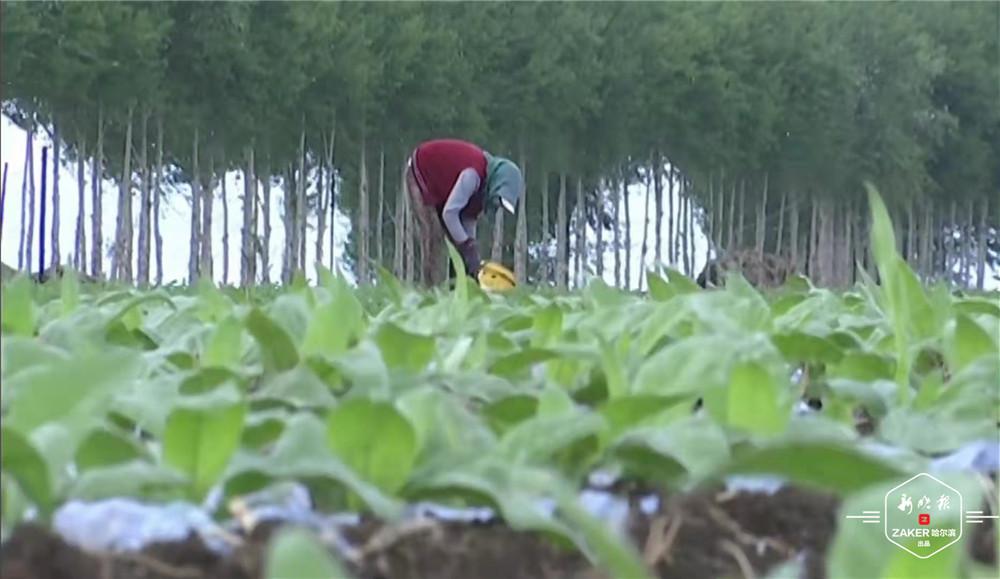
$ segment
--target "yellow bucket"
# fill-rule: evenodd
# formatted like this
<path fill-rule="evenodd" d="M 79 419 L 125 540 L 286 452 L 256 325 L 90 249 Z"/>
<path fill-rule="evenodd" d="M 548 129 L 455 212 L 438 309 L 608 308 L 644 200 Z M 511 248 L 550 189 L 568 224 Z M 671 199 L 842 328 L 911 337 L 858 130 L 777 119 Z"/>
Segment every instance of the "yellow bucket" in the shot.
<path fill-rule="evenodd" d="M 478 279 L 480 287 L 488 291 L 502 291 L 511 289 L 516 286 L 515 276 L 511 271 L 502 265 L 494 262 L 485 262 L 481 268 L 478 275 Z"/>

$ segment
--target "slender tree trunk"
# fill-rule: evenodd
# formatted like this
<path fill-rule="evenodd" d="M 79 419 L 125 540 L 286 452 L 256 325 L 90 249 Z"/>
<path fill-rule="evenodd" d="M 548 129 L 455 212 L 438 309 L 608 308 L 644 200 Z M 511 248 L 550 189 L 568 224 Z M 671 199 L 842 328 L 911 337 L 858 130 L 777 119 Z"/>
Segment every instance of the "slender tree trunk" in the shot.
<path fill-rule="evenodd" d="M 963 221 L 962 234 L 962 245 L 963 267 L 962 271 L 963 277 L 963 286 L 968 289 L 972 284 L 973 263 L 972 252 L 972 238 L 975 222 L 973 201 L 971 199 L 967 201 L 966 210 L 966 215 Z"/>
<path fill-rule="evenodd" d="M 549 254 L 551 237 L 550 235 L 549 202 L 550 193 L 549 184 L 549 174 L 547 170 L 542 172 L 543 189 L 542 198 L 542 232 L 541 237 L 543 250 L 541 253 L 541 267 L 543 283 L 548 284 L 552 282 L 551 263 Z"/>
<path fill-rule="evenodd" d="M 336 221 L 335 217 L 336 207 L 336 190 L 337 181 L 334 160 L 336 141 L 336 117 L 334 116 L 331 125 L 329 144 L 326 161 L 328 172 L 328 199 L 327 208 L 330 232 L 329 239 L 330 270 L 335 272 L 335 241 Z"/>
<path fill-rule="evenodd" d="M 215 196 L 216 180 L 222 181 L 222 285 L 229 285 L 229 174 L 229 166 L 226 162 L 226 156 L 224 151 L 222 157 L 222 178 L 216 177 L 214 168 L 209 166 L 208 175 L 209 188 L 205 204 L 202 210 L 205 214 L 205 236 L 201 238 L 209 241 L 203 244 L 205 250 L 205 269 L 202 273 L 215 280 L 215 266 L 212 257 L 215 244 L 212 238 L 212 200 Z"/>
<path fill-rule="evenodd" d="M 300 146 L 297 196 L 296 215 L 298 230 L 295 249 L 297 257 L 295 273 L 305 273 L 306 263 L 306 252 L 308 224 L 308 177 L 305 164 L 306 156 L 306 135 L 304 118 L 300 141 Z"/>
<path fill-rule="evenodd" d="M 821 283 L 815 278 L 817 277 L 816 266 L 818 265 L 816 257 L 816 240 L 818 233 L 816 225 L 819 210 L 814 197 L 810 202 L 812 209 L 812 215 L 809 220 L 809 244 L 808 248 L 809 256 L 807 260 L 809 273 L 809 276 L 818 283 Z"/>
<path fill-rule="evenodd" d="M 613 227 L 614 263 L 614 271 L 615 287 L 618 288 L 622 287 L 621 283 L 622 265 L 622 251 L 623 249 L 621 245 L 620 208 L 623 198 L 618 187 L 618 180 L 613 178 L 611 183 L 613 204 Z"/>
<path fill-rule="evenodd" d="M 578 221 L 577 225 L 576 262 L 576 283 L 577 287 L 582 286 L 583 282 L 586 257 L 586 239 L 587 217 L 587 210 L 583 193 L 583 186 L 582 177 L 578 176 L 576 183 L 576 197 Z"/>
<path fill-rule="evenodd" d="M 126 133 L 124 151 L 124 161 L 119 188 L 119 194 L 115 249 L 112 262 L 112 278 L 130 283 L 132 279 L 131 260 L 132 228 L 131 185 L 131 166 L 132 132 L 134 105 L 129 105 L 127 113 Z"/>
<path fill-rule="evenodd" d="M 4 216 L 6 200 L 7 186 L 7 181 L 9 165 L 8 162 L 4 162 L 3 167 L 2 184 L 0 184 L 0 239 L 2 239 L 2 232 L 4 221 Z"/>
<path fill-rule="evenodd" d="M 369 277 L 368 262 L 369 258 L 368 243 L 370 235 L 369 230 L 369 205 L 366 148 L 366 138 L 363 133 L 361 142 L 359 166 L 360 177 L 359 182 L 359 225 L 357 238 L 358 250 L 358 270 L 359 274 L 358 285 L 368 285 Z M 440 272 L 432 272 L 431 277 L 432 283 L 436 283 Z M 436 264 L 436 260 L 425 260 L 430 264 Z"/>
<path fill-rule="evenodd" d="M 192 177 L 191 181 L 192 193 L 191 203 L 192 207 L 190 238 L 189 271 L 189 282 L 192 286 L 197 283 L 199 277 L 201 213 L 201 190 L 199 166 L 199 129 L 196 125 L 194 133 L 192 160 Z"/>
<path fill-rule="evenodd" d="M 28 169 L 26 173 L 28 176 L 28 213 L 26 241 L 26 257 L 24 266 L 26 270 L 30 271 L 33 265 L 34 247 L 35 210 L 36 196 L 34 173 L 34 152 L 33 141 L 35 130 L 34 122 L 32 122 L 28 131 L 28 140 L 29 152 L 27 158 Z"/>
<path fill-rule="evenodd" d="M 99 103 L 98 114 L 98 120 L 96 154 L 93 160 L 92 173 L 92 229 L 91 260 L 92 275 L 98 279 L 103 278 L 103 243 L 102 220 L 103 166 L 103 106 Z"/>
<path fill-rule="evenodd" d="M 557 209 L 557 287 L 563 290 L 567 289 L 569 257 L 568 252 L 566 201 L 566 174 L 564 171 L 560 173 L 560 184 Z"/>
<path fill-rule="evenodd" d="M 787 192 L 782 192 L 780 203 L 778 227 L 777 232 L 775 248 L 775 253 L 779 255 L 783 253 L 783 245 L 784 227 L 786 208 L 787 196 Z"/>
<path fill-rule="evenodd" d="M 843 281 L 845 285 L 852 285 L 854 281 L 852 275 L 854 258 L 853 255 L 853 242 L 854 238 L 853 225 L 853 216 L 855 214 L 853 200 L 848 205 L 844 215 L 844 242 L 845 246 L 843 268 Z"/>
<path fill-rule="evenodd" d="M 25 160 L 22 175 L 22 182 L 20 212 L 20 225 L 18 259 L 18 270 L 25 271 L 26 259 L 26 246 L 28 234 L 31 228 L 26 226 L 27 222 L 26 216 L 28 204 L 27 197 L 29 186 L 29 169 L 32 152 L 32 135 L 30 129 L 26 133 Z"/>
<path fill-rule="evenodd" d="M 735 210 L 737 205 L 738 191 L 738 183 L 734 178 L 732 185 L 732 191 L 729 202 L 729 218 L 727 224 L 727 241 L 726 245 L 727 251 L 731 252 L 734 248 L 736 227 L 735 214 Z"/>
<path fill-rule="evenodd" d="M 723 246 L 725 226 L 725 173 L 724 169 L 720 169 L 720 175 L 718 187 L 718 201 L 717 205 L 715 226 L 713 231 L 717 257 L 723 253 Z"/>
<path fill-rule="evenodd" d="M 157 270 L 156 279 L 156 286 L 162 285 L 163 279 L 163 241 L 160 226 L 160 203 L 163 195 L 162 188 L 162 184 L 163 158 L 164 154 L 163 149 L 164 142 L 163 123 L 162 113 L 158 113 L 157 118 L 157 153 L 156 170 L 154 174 L 154 193 L 153 226 L 156 245 L 155 253 Z"/>
<path fill-rule="evenodd" d="M 214 282 L 214 272 L 213 253 L 214 245 L 213 232 L 214 200 L 215 192 L 217 187 L 215 171 L 215 158 L 210 156 L 209 161 L 207 186 L 203 191 L 201 207 L 202 215 L 202 227 L 200 249 L 201 253 L 200 266 L 200 275 Z M 224 221 L 223 236 L 223 257 L 225 257 L 227 246 L 225 238 L 225 223 Z M 223 286 L 227 281 L 225 273 L 222 280 Z"/>
<path fill-rule="evenodd" d="M 955 239 L 955 234 L 958 230 L 957 207 L 956 201 L 952 198 L 950 205 L 950 212 L 949 245 L 950 247 L 948 265 L 948 281 L 949 285 L 953 284 L 957 276 L 955 270 L 961 260 L 959 244 L 959 240 Z"/>
<path fill-rule="evenodd" d="M 692 184 L 688 178 L 682 176 L 684 187 L 689 199 L 688 220 L 688 237 L 690 245 L 689 253 L 690 257 L 689 273 L 692 277 L 695 273 L 695 269 L 697 257 L 696 250 L 696 234 L 697 230 L 695 214 L 697 209 L 697 205 Z"/>
<path fill-rule="evenodd" d="M 140 287 L 148 287 L 150 278 L 149 272 L 151 203 L 148 150 L 148 113 L 144 111 L 142 116 L 140 146 L 140 172 L 141 178 L 140 211 L 139 220 L 137 278 Z"/>
<path fill-rule="evenodd" d="M 649 231 L 649 224 L 650 218 L 649 214 L 650 206 L 650 201 L 652 194 L 652 182 L 647 181 L 646 186 L 646 192 L 644 204 L 643 221 L 643 230 L 642 243 L 640 251 L 640 274 L 638 287 L 639 291 L 643 291 L 643 281 L 645 277 L 642 273 L 646 270 L 647 266 L 646 260 L 647 254 Z M 671 205 L 670 234 L 672 234 L 673 219 L 672 218 L 672 195 L 671 198 Z M 668 236 L 668 244 L 672 236 Z"/>
<path fill-rule="evenodd" d="M 377 218 L 375 230 L 376 240 L 376 262 L 380 265 L 384 265 L 384 233 L 385 221 L 384 217 L 385 195 L 385 154 L 384 145 L 380 146 L 379 165 L 379 178 L 378 193 Z"/>
<path fill-rule="evenodd" d="M 265 164 L 264 170 L 263 187 L 263 209 L 264 231 L 263 249 L 261 255 L 262 283 L 269 285 L 271 282 L 271 265 L 270 254 L 272 229 L 271 218 L 271 173 L 269 164 Z"/>
<path fill-rule="evenodd" d="M 85 272 L 87 267 L 86 237 L 85 226 L 85 211 L 86 189 L 85 175 L 86 163 L 86 145 L 85 140 L 81 138 L 78 154 L 77 170 L 78 210 L 74 243 L 74 268 L 80 272 Z"/>
<path fill-rule="evenodd" d="M 741 179 L 738 203 L 739 205 L 737 211 L 739 218 L 737 225 L 737 246 L 743 248 L 746 241 L 744 235 L 745 211 L 746 179 Z"/>
<path fill-rule="evenodd" d="M 255 171 L 255 153 L 254 148 L 251 144 L 247 149 L 246 165 L 244 169 L 243 223 L 241 259 L 241 287 L 251 287 L 256 280 L 256 249 L 257 181 Z M 318 240 L 317 247 L 318 256 L 316 260 L 321 261 L 322 249 Z M 323 238 L 321 233 L 318 239 Z"/>
<path fill-rule="evenodd" d="M 604 269 L 604 257 L 605 253 L 603 220 L 605 208 L 604 186 L 605 182 L 601 180 L 595 193 L 595 206 L 596 210 L 595 215 L 595 227 L 596 239 L 595 243 L 596 263 L 596 273 L 597 277 L 603 279 Z"/>
<path fill-rule="evenodd" d="M 924 207 L 923 224 L 920 229 L 921 237 L 920 262 L 919 269 L 927 281 L 933 278 L 933 259 L 932 259 L 934 235 L 933 228 L 933 214 L 930 202 L 925 202 Z"/>
<path fill-rule="evenodd" d="M 59 176 L 61 164 L 60 147 L 61 149 L 61 138 L 59 128 L 55 123 L 52 137 L 53 143 L 53 151 L 52 166 L 53 170 L 52 215 L 51 248 L 51 259 L 50 264 L 53 269 L 60 265 L 61 261 L 61 250 L 59 241 L 60 225 L 60 205 Z"/>
<path fill-rule="evenodd" d="M 414 233 L 416 229 L 414 218 L 414 209 L 409 195 L 405 196 L 404 211 L 405 229 L 407 234 L 404 240 L 406 254 L 405 259 L 405 278 L 408 283 L 413 283 L 415 279 L 416 255 L 416 246 Z"/>
<path fill-rule="evenodd" d="M 657 267 L 662 263 L 662 232 L 663 210 L 663 188 L 662 184 L 663 176 L 663 163 L 658 151 L 653 154 L 653 175 L 655 195 L 655 240 L 654 257 Z M 668 230 L 669 259 L 671 263 L 675 263 L 675 257 L 673 252 L 675 232 L 674 225 L 673 196 L 673 180 L 668 178 L 668 185 L 667 192 L 669 205 Z M 647 267 L 643 262 L 643 268 Z"/>
<path fill-rule="evenodd" d="M 528 240 L 527 221 L 526 217 L 527 213 L 527 192 L 526 190 L 517 208 L 517 216 L 515 238 L 515 261 L 514 266 L 516 279 L 518 284 L 524 284 L 527 280 L 527 260 Z M 519 147 L 520 166 L 523 174 L 525 174 L 526 157 L 523 142 Z"/>
<path fill-rule="evenodd" d="M 986 250 L 987 238 L 987 217 L 990 209 L 988 197 L 982 198 L 982 204 L 977 231 L 977 248 L 976 271 L 976 288 L 980 291 L 984 290 L 986 271 L 986 260 L 987 254 Z"/>
<path fill-rule="evenodd" d="M 905 252 L 903 254 L 907 262 L 912 264 L 916 255 L 915 242 L 916 237 L 915 218 L 912 198 L 908 198 L 906 205 L 906 219 L 907 223 L 906 244 Z"/>
<path fill-rule="evenodd" d="M 296 188 L 293 164 L 289 164 L 285 169 L 285 175 L 283 187 L 283 199 L 284 211 L 282 217 L 282 222 L 285 240 L 283 249 L 282 272 L 282 284 L 290 283 L 294 266 L 293 261 L 295 257 L 295 240 L 297 229 L 295 225 L 295 194 Z"/>
<path fill-rule="evenodd" d="M 405 279 L 405 242 L 406 236 L 410 234 L 406 229 L 405 210 L 406 188 L 406 163 L 404 162 L 403 167 L 400 173 L 400 185 L 397 194 L 397 200 L 394 215 L 394 220 L 395 224 L 394 231 L 393 270 L 394 275 L 400 279 Z"/>
<path fill-rule="evenodd" d="M 762 200 L 759 206 L 760 209 L 757 226 L 757 231 L 756 248 L 759 256 L 763 256 L 765 250 L 765 246 L 767 226 L 767 210 L 768 198 L 769 174 L 765 171 L 762 196 Z"/>
<path fill-rule="evenodd" d="M 622 197 L 624 202 L 625 216 L 625 290 L 631 290 L 631 264 L 632 248 L 631 225 L 631 215 L 628 190 L 628 180 L 625 171 L 622 171 L 622 178 L 621 183 L 622 189 Z"/>
<path fill-rule="evenodd" d="M 678 183 L 678 197 L 681 201 L 681 211 L 680 220 L 683 225 L 683 232 L 681 236 L 682 248 L 682 264 L 685 275 L 690 275 L 692 259 L 690 249 L 691 227 L 690 229 L 691 199 L 685 190 L 681 190 L 680 183 Z"/>
<path fill-rule="evenodd" d="M 41 171 L 41 187 L 39 199 L 40 204 L 39 225 L 39 233 L 38 237 L 39 245 L 39 260 L 38 264 L 39 268 L 38 272 L 40 279 L 46 271 L 45 248 L 46 221 L 47 189 L 47 161 L 48 147 L 42 146 Z"/>
<path fill-rule="evenodd" d="M 801 256 L 799 252 L 800 240 L 799 222 L 800 216 L 800 207 L 798 197 L 793 197 L 791 201 L 791 208 L 789 229 L 790 259 L 794 266 L 797 272 L 804 272 L 802 265 Z"/>

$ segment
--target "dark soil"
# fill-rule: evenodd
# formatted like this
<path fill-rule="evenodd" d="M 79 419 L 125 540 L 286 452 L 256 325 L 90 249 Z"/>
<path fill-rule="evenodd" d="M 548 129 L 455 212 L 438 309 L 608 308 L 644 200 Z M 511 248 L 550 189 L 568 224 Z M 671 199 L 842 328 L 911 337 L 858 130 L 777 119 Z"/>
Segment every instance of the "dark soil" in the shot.
<path fill-rule="evenodd" d="M 771 495 L 743 493 L 728 494 L 715 489 L 663 498 L 659 510 L 649 516 L 635 509 L 628 523 L 629 532 L 648 567 L 660 578 L 717 579 L 763 576 L 778 563 L 801 557 L 806 567 L 805 579 L 825 579 L 825 552 L 837 529 L 838 499 L 825 493 L 788 488 Z M 365 520 L 360 526 L 344 529 L 345 539 L 356 549 L 353 558 L 345 563 L 359 579 L 610 579 L 609 575 L 593 568 L 580 554 L 535 534 L 514 531 L 501 524 L 475 524 L 426 520 L 391 526 Z M 138 554 L 86 553 L 43 528 L 28 524 L 20 526 L 0 550 L 0 579 L 264 579 L 264 555 L 268 542 L 280 523 L 260 523 L 227 557 L 216 554 L 194 536 L 180 542 L 151 545 Z M 982 563 L 996 566 L 994 526 L 991 521 L 976 530 L 967 549 Z"/>

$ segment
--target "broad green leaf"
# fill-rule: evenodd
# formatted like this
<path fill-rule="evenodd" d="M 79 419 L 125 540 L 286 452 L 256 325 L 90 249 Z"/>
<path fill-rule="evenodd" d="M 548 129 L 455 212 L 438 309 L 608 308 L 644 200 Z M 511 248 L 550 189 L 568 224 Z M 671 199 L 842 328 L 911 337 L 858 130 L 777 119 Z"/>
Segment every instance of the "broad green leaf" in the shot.
<path fill-rule="evenodd" d="M 36 307 L 32 297 L 32 281 L 28 276 L 21 274 L 8 283 L 4 283 L 2 289 L 2 304 L 0 304 L 0 315 L 1 323 L 4 333 L 8 332 L 17 336 L 30 336 L 34 335 L 38 321 Z"/>
<path fill-rule="evenodd" d="M 433 337 L 409 332 L 392 323 L 385 323 L 378 330 L 375 336 L 375 340 L 381 350 L 383 359 L 389 369 L 412 373 L 418 373 L 424 370 L 433 358 L 435 354 L 436 345 Z"/>
<path fill-rule="evenodd" d="M 137 441 L 122 433 L 105 428 L 92 431 L 76 450 L 75 462 L 78 469 L 82 472 L 123 463 L 146 457 L 148 453 Z"/>
<path fill-rule="evenodd" d="M 426 387 L 409 392 L 398 399 L 397 407 L 414 428 L 417 435 L 419 452 L 419 462 L 424 463 L 445 460 L 457 455 L 476 455 L 492 447 L 495 443 L 496 438 L 483 421 L 478 416 L 462 406 L 459 400 L 434 388 Z"/>
<path fill-rule="evenodd" d="M 604 418 L 608 425 L 607 436 L 612 440 L 616 439 L 619 435 L 631 428 L 641 427 L 647 419 L 654 418 L 664 411 L 679 405 L 683 405 L 689 410 L 695 401 L 694 397 L 685 396 L 629 395 L 610 400 L 599 408 L 599 412 Z"/>
<path fill-rule="evenodd" d="M 535 414 L 538 407 L 538 397 L 526 395 L 515 395 L 500 399 L 484 407 L 481 412 L 482 416 L 487 420 L 494 432 L 500 435 L 517 424 L 526 420 Z"/>
<path fill-rule="evenodd" d="M 50 512 L 54 505 L 52 477 L 48 465 L 31 441 L 20 433 L 4 425 L 0 431 L 0 459 L 4 473 L 8 474 L 16 480 L 22 492 L 46 514 Z"/>
<path fill-rule="evenodd" d="M 268 547 L 265 574 L 267 579 L 351 579 L 352 575 L 348 574 L 317 538 L 310 532 L 301 528 L 286 528 L 276 532 Z"/>
<path fill-rule="evenodd" d="M 871 485 L 904 477 L 906 473 L 888 462 L 844 444 L 830 441 L 788 441 L 751 450 L 735 458 L 722 468 L 719 474 L 758 474 L 784 477 L 794 484 L 841 493 L 852 493 Z"/>
<path fill-rule="evenodd" d="M 394 493 L 404 485 L 414 464 L 418 452 L 416 431 L 406 418 L 395 409 L 392 404 L 360 398 L 354 398 L 343 402 L 328 414 L 328 441 L 335 454 L 366 480 L 388 493 Z"/>
<path fill-rule="evenodd" d="M 69 490 L 69 498 L 87 501 L 95 501 L 113 498 L 134 498 L 155 501 L 166 501 L 179 500 L 183 498 L 189 482 L 182 474 L 164 465 L 155 465 L 141 461 L 132 461 L 94 469 L 82 473 Z"/>
<path fill-rule="evenodd" d="M 226 475 L 227 495 L 231 495 L 233 487 L 243 478 L 253 478 L 260 484 L 249 490 L 258 490 L 269 478 L 281 481 L 304 481 L 312 487 L 321 480 L 341 485 L 360 497 L 366 507 L 376 516 L 389 520 L 395 519 L 401 512 L 401 505 L 381 492 L 370 480 L 366 480 L 332 453 L 327 441 L 327 428 L 321 420 L 309 413 L 299 413 L 289 419 L 284 431 L 267 454 L 243 451 L 237 453 L 229 465 Z"/>
<path fill-rule="evenodd" d="M 536 416 L 519 423 L 505 432 L 502 436 L 498 446 L 497 452 L 512 462 L 522 464 L 526 463 L 543 464 L 554 455 L 581 440 L 592 435 L 599 435 L 607 425 L 599 415 L 582 412 L 572 412 L 551 416 Z"/>
<path fill-rule="evenodd" d="M 842 359 L 843 354 L 840 347 L 831 340 L 824 337 L 814 335 L 799 331 L 791 331 L 772 335 L 770 339 L 787 360 L 799 362 L 828 364 L 837 362 Z"/>
<path fill-rule="evenodd" d="M 299 408 L 327 408 L 336 405 L 336 399 L 326 384 L 306 365 L 300 364 L 289 370 L 261 378 L 258 388 L 251 397 L 255 400 L 276 399 Z"/>
<path fill-rule="evenodd" d="M 380 349 L 375 343 L 369 340 L 364 340 L 354 348 L 336 358 L 329 360 L 341 375 L 350 385 L 354 390 L 361 391 L 374 395 L 385 396 L 389 395 L 389 374 Z"/>
<path fill-rule="evenodd" d="M 357 298 L 341 277 L 325 286 L 331 291 L 331 300 L 316 307 L 310 319 L 302 347 L 303 356 L 318 354 L 333 356 L 342 354 L 359 339 L 364 329 L 364 311 Z"/>
<path fill-rule="evenodd" d="M 717 423 L 705 416 L 686 416 L 667 425 L 651 425 L 631 429 L 614 442 L 612 448 L 614 455 L 625 459 L 630 470 L 655 476 L 668 475 L 659 481 L 670 483 L 678 476 L 685 473 L 694 480 L 698 480 L 725 464 L 730 459 L 730 448 L 724 432 Z"/>
<path fill-rule="evenodd" d="M 514 378 L 529 372 L 532 367 L 536 364 L 557 358 L 558 354 L 551 350 L 529 348 L 500 358 L 493 363 L 490 368 L 491 373 L 501 377 Z"/>
<path fill-rule="evenodd" d="M 558 341 L 563 329 L 563 313 L 561 309 L 555 305 L 551 305 L 543 309 L 536 311 L 534 318 L 533 333 L 531 345 L 535 348 L 541 349 L 552 345 Z"/>
<path fill-rule="evenodd" d="M 287 332 L 259 309 L 255 308 L 250 311 L 245 322 L 250 333 L 256 340 L 261 351 L 265 370 L 278 372 L 291 369 L 298 363 L 299 357 L 295 345 Z"/>
<path fill-rule="evenodd" d="M 140 376 L 142 368 L 141 360 L 133 352 L 109 351 L 65 360 L 55 360 L 49 365 L 32 367 L 4 381 L 4 397 L 10 400 L 10 414 L 3 419 L 6 425 L 25 433 L 47 422 L 60 420 L 70 415 L 98 417 L 114 393 L 122 391 Z"/>
<path fill-rule="evenodd" d="M 960 314 L 955 320 L 955 324 L 950 341 L 950 360 L 952 367 L 956 370 L 963 369 L 976 359 L 982 356 L 998 356 L 998 346 L 984 329 L 967 316 Z"/>
<path fill-rule="evenodd" d="M 235 317 L 230 316 L 222 320 L 216 327 L 208 339 L 202 359 L 202 366 L 227 368 L 237 366 L 240 362 L 242 351 L 242 335 L 243 327 Z"/>
<path fill-rule="evenodd" d="M 740 363 L 733 367 L 728 388 L 714 388 L 705 394 L 705 406 L 708 411 L 730 427 L 743 430 L 756 435 L 776 435 L 786 428 L 791 415 L 791 398 L 788 394 L 788 388 L 780 383 L 758 363 Z"/>
<path fill-rule="evenodd" d="M 192 494 L 197 499 L 201 499 L 223 474 L 230 459 L 238 447 L 242 434 L 247 409 L 245 402 L 231 406 L 195 409 L 179 407 L 172 411 L 168 419 L 163 439 L 163 454 L 165 462 L 188 476 L 192 485 Z"/>
<path fill-rule="evenodd" d="M 830 375 L 852 380 L 861 381 L 892 380 L 894 375 L 895 363 L 891 357 L 883 356 L 873 353 L 856 351 L 846 353 L 842 359 L 828 370 Z"/>
<path fill-rule="evenodd" d="M 73 268 L 66 268 L 60 282 L 61 300 L 62 312 L 64 316 L 72 313 L 78 308 L 80 301 L 80 289 L 78 276 L 76 272 Z"/>

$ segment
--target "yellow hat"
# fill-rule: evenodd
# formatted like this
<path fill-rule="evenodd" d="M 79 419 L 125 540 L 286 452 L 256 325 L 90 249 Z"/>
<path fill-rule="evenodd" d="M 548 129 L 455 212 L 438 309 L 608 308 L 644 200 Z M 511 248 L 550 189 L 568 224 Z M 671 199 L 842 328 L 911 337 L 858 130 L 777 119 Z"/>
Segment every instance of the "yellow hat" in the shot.
<path fill-rule="evenodd" d="M 478 280 L 480 285 L 483 289 L 495 291 L 502 291 L 511 289 L 516 286 L 515 276 L 511 271 L 502 265 L 494 262 L 485 262 L 478 273 Z"/>

